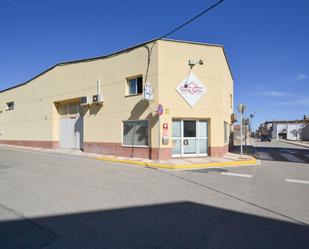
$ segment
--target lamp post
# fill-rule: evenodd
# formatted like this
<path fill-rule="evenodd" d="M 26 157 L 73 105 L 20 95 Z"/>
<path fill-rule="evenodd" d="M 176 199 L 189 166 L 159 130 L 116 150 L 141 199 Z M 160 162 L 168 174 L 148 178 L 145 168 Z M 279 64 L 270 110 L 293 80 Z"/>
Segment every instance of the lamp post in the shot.
<path fill-rule="evenodd" d="M 252 129 L 252 125 L 253 117 L 254 119 L 256 112 L 257 114 L 257 110 L 255 110 L 251 115 L 250 113 L 249 120 L 249 129 L 250 135 L 251 137 Z"/>
<path fill-rule="evenodd" d="M 240 149 L 240 154 L 242 158 L 243 154 L 243 115 L 245 111 L 246 107 L 245 105 L 241 104 L 240 104 L 237 109 L 238 109 L 238 112 L 239 110 L 241 120 L 240 125 L 240 142 L 241 140 Z"/>

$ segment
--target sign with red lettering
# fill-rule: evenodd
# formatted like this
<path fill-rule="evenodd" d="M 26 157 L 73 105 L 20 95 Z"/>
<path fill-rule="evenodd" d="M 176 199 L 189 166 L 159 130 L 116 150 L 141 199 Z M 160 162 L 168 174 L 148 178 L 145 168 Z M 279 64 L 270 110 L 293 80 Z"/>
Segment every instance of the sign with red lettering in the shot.
<path fill-rule="evenodd" d="M 181 95 L 188 104 L 192 107 L 200 100 L 207 91 L 207 89 L 199 79 L 191 72 L 188 77 L 184 80 L 176 87 L 176 91 Z"/>

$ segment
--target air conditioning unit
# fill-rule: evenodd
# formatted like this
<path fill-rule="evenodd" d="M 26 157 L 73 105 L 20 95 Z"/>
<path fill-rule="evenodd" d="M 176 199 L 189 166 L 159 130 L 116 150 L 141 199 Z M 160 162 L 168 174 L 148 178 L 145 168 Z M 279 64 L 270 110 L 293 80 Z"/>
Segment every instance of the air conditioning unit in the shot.
<path fill-rule="evenodd" d="M 86 96 L 82 97 L 80 99 L 80 105 L 82 106 L 86 106 L 90 104 L 89 98 Z"/>
<path fill-rule="evenodd" d="M 93 101 L 91 101 L 95 104 L 102 104 L 103 102 L 103 95 L 101 94 L 97 94 L 99 95 L 93 95 Z"/>

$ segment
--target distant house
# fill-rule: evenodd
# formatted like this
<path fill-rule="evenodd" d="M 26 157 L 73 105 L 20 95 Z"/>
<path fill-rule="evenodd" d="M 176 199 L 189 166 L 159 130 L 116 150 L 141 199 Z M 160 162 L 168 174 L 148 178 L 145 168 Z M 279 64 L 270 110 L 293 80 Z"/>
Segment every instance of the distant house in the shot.
<path fill-rule="evenodd" d="M 239 124 L 235 124 L 233 127 L 233 137 L 234 141 L 240 141 L 241 139 L 240 125 Z M 243 125 L 242 130 L 243 135 L 242 133 L 243 139 L 250 137 L 249 136 L 249 129 L 248 125 Z"/>
<path fill-rule="evenodd" d="M 301 130 L 301 134 L 302 140 L 309 141 L 309 123 L 305 125 Z"/>
<path fill-rule="evenodd" d="M 278 139 L 297 140 L 301 140 L 303 136 L 303 132 L 302 131 L 304 127 L 309 125 L 309 121 L 308 119 L 305 119 L 301 120 L 293 120 L 271 121 L 267 121 L 264 123 L 260 125 L 259 132 L 261 134 L 269 134 L 274 139 Z"/>

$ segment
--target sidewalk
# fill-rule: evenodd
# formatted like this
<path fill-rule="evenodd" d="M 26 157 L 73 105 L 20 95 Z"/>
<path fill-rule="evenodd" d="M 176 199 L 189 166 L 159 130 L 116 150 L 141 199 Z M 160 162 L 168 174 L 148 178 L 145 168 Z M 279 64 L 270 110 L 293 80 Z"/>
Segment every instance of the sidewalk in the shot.
<path fill-rule="evenodd" d="M 309 141 L 294 141 L 288 140 L 278 139 L 278 141 L 290 144 L 297 145 L 302 147 L 309 148 Z"/>
<path fill-rule="evenodd" d="M 103 161 L 137 165 L 146 167 L 166 169 L 194 169 L 207 168 L 230 167 L 234 167 L 248 165 L 256 165 L 257 161 L 254 157 L 246 155 L 241 158 L 239 154 L 233 153 L 228 153 L 222 157 L 212 157 L 190 158 L 176 158 L 168 160 L 154 160 L 139 158 L 122 157 L 90 153 L 86 153 L 78 150 L 60 149 L 48 149 L 25 147 L 20 146 L 4 145 L 0 145 L 0 148 L 15 150 L 20 150 L 36 152 L 67 155 L 100 160 Z"/>

